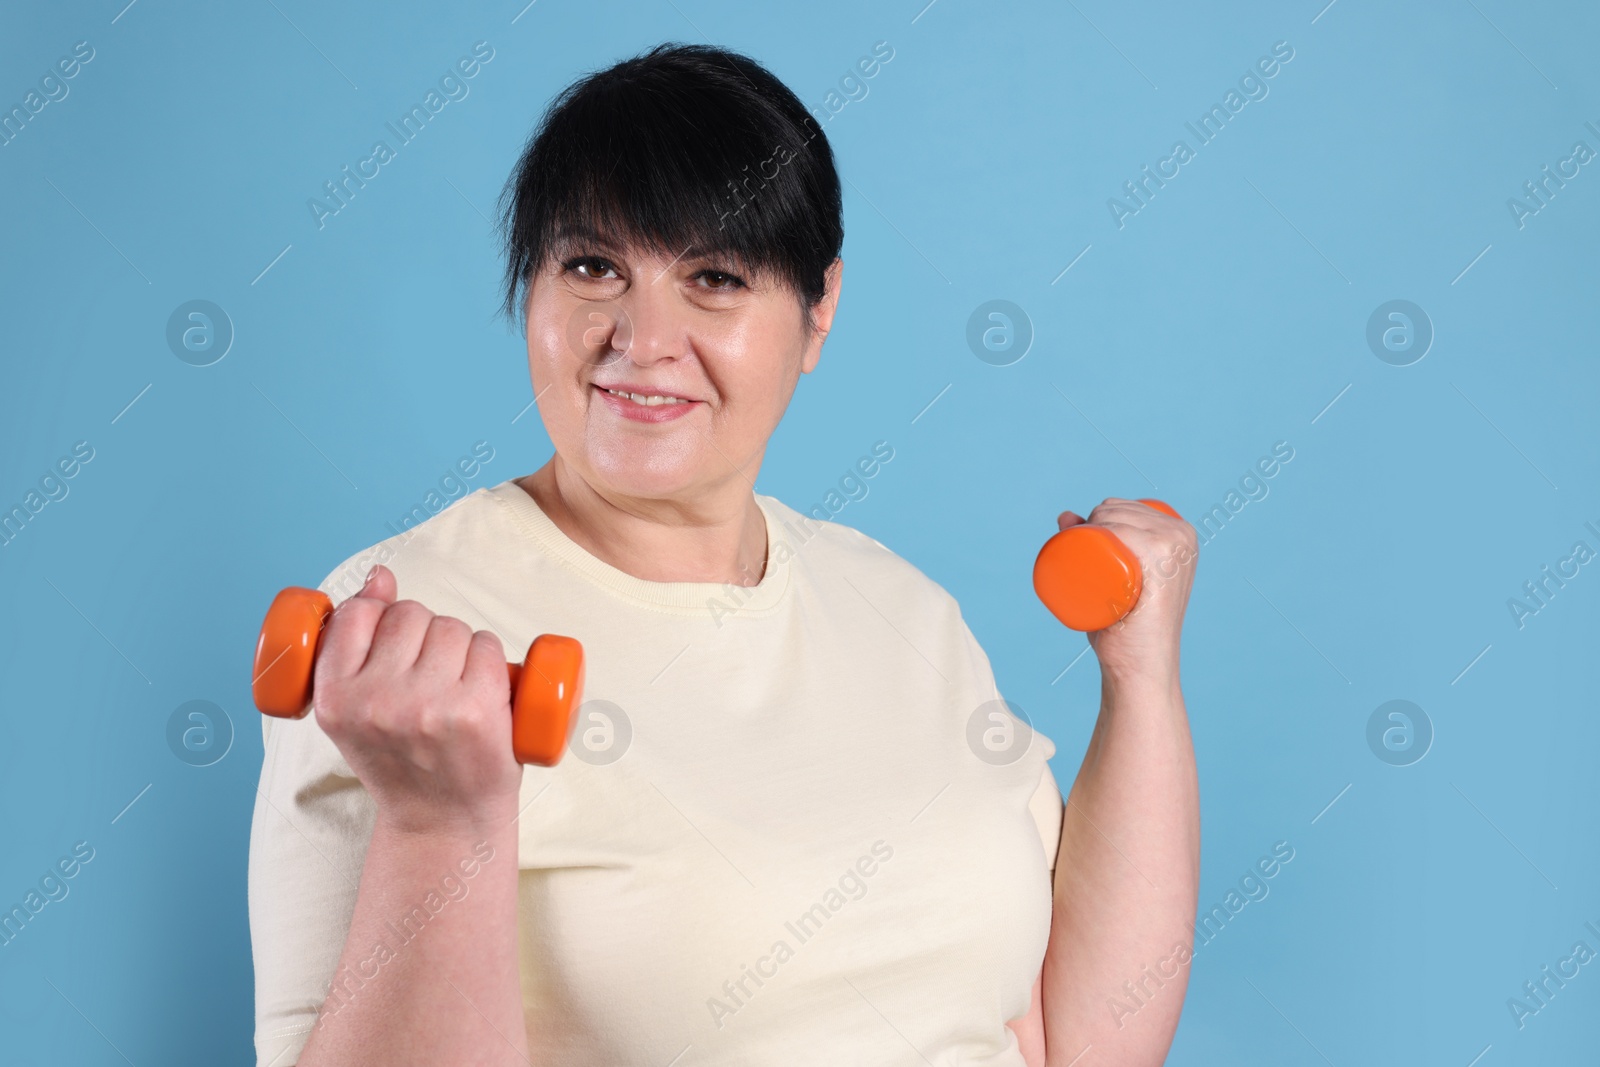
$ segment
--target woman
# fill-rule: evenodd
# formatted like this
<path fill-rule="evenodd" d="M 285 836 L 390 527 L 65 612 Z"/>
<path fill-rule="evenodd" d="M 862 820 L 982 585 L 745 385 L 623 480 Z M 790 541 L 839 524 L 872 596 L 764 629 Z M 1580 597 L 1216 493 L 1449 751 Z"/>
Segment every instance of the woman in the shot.
<path fill-rule="evenodd" d="M 575 83 L 552 106 L 506 189 L 507 309 L 523 312 L 532 386 L 556 454 L 536 473 L 475 492 L 421 525 L 347 560 L 321 586 L 338 602 L 317 664 L 315 714 L 299 721 L 264 720 L 265 760 L 252 829 L 250 882 L 259 1064 L 1030 1064 L 1160 1062 L 1176 1025 L 1187 969 L 1167 962 L 1189 941 L 1198 867 L 1195 774 L 1178 680 L 1178 640 L 1194 564 L 1192 528 L 1133 501 L 1110 499 L 1090 514 L 1138 552 L 1152 576 L 1137 611 L 1093 640 L 1105 678 L 1101 718 L 1065 811 L 1046 761 L 1055 748 L 1005 709 L 988 663 L 948 593 L 873 539 L 753 492 L 755 475 L 800 374 L 814 371 L 840 295 L 841 199 L 831 150 L 797 98 L 756 62 L 715 48 L 664 46 Z M 511 757 L 504 662 L 542 631 L 576 635 L 588 653 L 588 687 L 569 755 L 553 768 L 521 767 Z"/>

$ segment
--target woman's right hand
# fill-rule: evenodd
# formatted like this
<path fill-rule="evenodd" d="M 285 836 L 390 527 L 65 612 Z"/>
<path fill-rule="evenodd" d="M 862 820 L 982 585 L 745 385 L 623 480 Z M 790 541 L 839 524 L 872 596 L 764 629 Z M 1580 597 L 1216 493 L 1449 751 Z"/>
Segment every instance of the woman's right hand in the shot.
<path fill-rule="evenodd" d="M 501 641 L 489 631 L 473 631 L 463 620 L 437 615 L 413 600 L 396 600 L 396 580 L 391 570 L 375 565 L 359 593 L 341 602 L 328 621 L 315 666 L 313 705 L 317 719 L 378 805 L 378 816 L 399 831 L 427 833 L 476 833 L 502 827 L 516 817 L 522 769 L 512 755 L 510 690 Z"/>

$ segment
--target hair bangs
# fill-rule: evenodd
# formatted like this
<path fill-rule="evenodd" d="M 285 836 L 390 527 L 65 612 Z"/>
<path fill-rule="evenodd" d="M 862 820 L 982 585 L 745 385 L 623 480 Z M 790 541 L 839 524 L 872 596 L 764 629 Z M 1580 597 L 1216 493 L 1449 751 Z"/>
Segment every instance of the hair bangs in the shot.
<path fill-rule="evenodd" d="M 838 179 L 826 140 L 794 95 L 755 62 L 706 46 L 663 46 L 570 85 L 553 103 L 531 138 L 502 197 L 502 227 L 508 250 L 504 311 L 521 315 L 534 274 L 577 247 L 647 250 L 667 258 L 704 257 L 723 261 L 729 270 L 788 286 L 798 293 L 809 328 L 811 307 L 825 292 L 824 273 L 843 243 Z"/>

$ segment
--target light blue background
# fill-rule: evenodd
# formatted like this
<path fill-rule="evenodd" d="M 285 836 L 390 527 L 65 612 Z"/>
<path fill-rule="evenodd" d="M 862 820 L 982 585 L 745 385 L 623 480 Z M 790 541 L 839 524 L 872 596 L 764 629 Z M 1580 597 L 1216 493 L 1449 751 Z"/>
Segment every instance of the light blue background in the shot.
<path fill-rule="evenodd" d="M 476 487 L 534 470 L 550 452 L 530 400 L 520 337 L 496 317 L 500 263 L 486 216 L 543 105 L 575 76 L 664 40 L 712 41 L 753 54 L 814 107 L 882 39 L 896 55 L 826 127 L 846 183 L 845 289 L 835 330 L 772 443 L 758 488 L 804 510 L 880 439 L 896 457 L 839 516 L 902 554 L 956 595 L 1008 694 L 1059 745 L 1055 774 L 1070 783 L 1097 711 L 1098 676 L 1081 636 L 1060 629 L 1031 594 L 1029 568 L 1058 511 L 1111 496 L 1162 496 L 1192 518 L 1215 504 L 1279 440 L 1295 457 L 1203 550 L 1186 632 L 1185 687 L 1202 780 L 1204 910 L 1278 840 L 1296 857 L 1197 959 L 1172 1064 L 1565 1064 L 1591 1061 L 1600 1033 L 1600 965 L 1590 965 L 1519 1031 L 1505 1003 L 1600 921 L 1595 709 L 1600 564 L 1590 564 L 1519 630 L 1506 602 L 1600 523 L 1595 340 L 1600 163 L 1591 163 L 1520 229 L 1506 202 L 1580 140 L 1600 150 L 1596 9 L 1580 3 L 1229 4 L 987 3 L 615 4 L 330 5 L 284 0 L 228 6 L 119 1 L 14 8 L 0 43 L 0 103 L 9 109 L 80 39 L 96 56 L 0 155 L 6 212 L 0 504 L 9 509 L 78 440 L 96 457 L 0 554 L 5 619 L 0 903 L 10 906 L 78 839 L 97 856 L 0 956 L 0 1058 L 12 1063 L 180 1065 L 249 1062 L 253 995 L 244 893 L 248 824 L 262 752 L 247 670 L 261 611 L 279 585 L 314 583 L 348 553 L 377 541 L 480 438 L 497 450 Z M 305 204 L 481 39 L 495 59 L 320 231 Z M 1295 58 L 1121 230 L 1105 202 L 1158 158 L 1278 40 Z M 1371 711 L 1397 697 L 1419 703 L 1437 731 L 1429 754 L 1409 767 L 1380 763 L 1364 740 Z M 1425 308 L 1437 334 L 1425 359 L 1403 368 L 1379 361 L 1364 341 L 1368 315 L 1397 297 Z M 225 359 L 197 369 L 167 349 L 167 317 L 192 298 L 223 306 L 238 334 Z M 1025 359 L 995 368 L 966 348 L 967 316 L 991 298 L 1022 305 L 1036 334 Z M 225 707 L 237 735 L 222 761 L 196 769 L 168 750 L 168 716 L 194 698 Z"/>

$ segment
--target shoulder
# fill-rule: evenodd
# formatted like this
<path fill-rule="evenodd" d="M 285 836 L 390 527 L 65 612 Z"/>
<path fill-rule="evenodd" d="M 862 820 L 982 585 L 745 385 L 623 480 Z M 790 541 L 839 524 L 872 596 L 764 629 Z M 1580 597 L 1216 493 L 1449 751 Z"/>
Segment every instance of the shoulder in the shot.
<path fill-rule="evenodd" d="M 850 526 L 804 515 L 772 498 L 762 498 L 763 506 L 779 520 L 771 547 L 777 561 L 788 560 L 796 581 L 820 602 L 841 613 L 879 616 L 926 654 L 959 654 L 965 659 L 982 659 L 982 652 L 962 616 L 962 609 L 945 588 L 885 544 Z M 786 545 L 792 545 L 792 553 L 786 557 Z"/>
<path fill-rule="evenodd" d="M 893 625 L 901 636 L 940 664 L 942 671 L 962 674 L 983 692 L 985 701 L 1003 702 L 1014 714 L 1014 707 L 1000 696 L 987 654 L 966 621 L 956 598 L 920 569 L 872 537 L 844 524 L 803 515 L 772 497 L 761 496 L 761 504 L 780 522 L 773 534 L 773 551 L 781 553 L 780 538 L 796 546 L 791 561 L 813 588 L 830 587 L 843 604 L 866 602 Z M 1029 725 L 1029 732 L 1039 738 L 1041 758 L 1048 760 L 1056 751 L 1052 740 Z M 1041 784 L 1040 803 L 1056 789 L 1053 779 Z"/>
<path fill-rule="evenodd" d="M 770 532 L 774 554 L 786 555 L 803 571 L 844 567 L 843 573 L 852 576 L 863 573 L 875 581 L 885 583 L 904 593 L 954 608 L 957 603 L 945 589 L 914 565 L 872 537 L 850 526 L 801 513 L 774 497 L 757 496 L 768 515 L 778 519 L 778 528 Z"/>
<path fill-rule="evenodd" d="M 317 586 L 337 604 L 360 590 L 371 567 L 380 564 L 390 568 L 402 582 L 409 574 L 422 574 L 447 561 L 462 558 L 464 553 L 492 552 L 495 545 L 510 543 L 501 526 L 508 521 L 499 497 L 513 481 L 490 487 L 481 487 L 451 502 L 433 515 L 416 508 L 397 524 L 385 524 L 394 534 L 345 557 Z"/>

